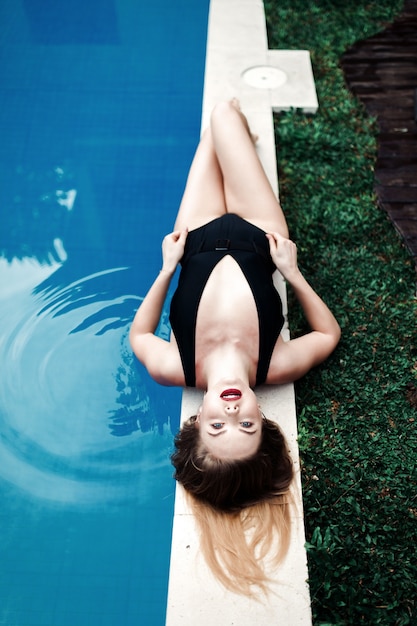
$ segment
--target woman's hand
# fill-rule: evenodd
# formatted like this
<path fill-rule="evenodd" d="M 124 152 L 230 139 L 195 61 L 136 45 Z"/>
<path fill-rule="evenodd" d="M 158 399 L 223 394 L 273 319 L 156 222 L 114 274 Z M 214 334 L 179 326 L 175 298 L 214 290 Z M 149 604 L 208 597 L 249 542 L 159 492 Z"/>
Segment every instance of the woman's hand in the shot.
<path fill-rule="evenodd" d="M 169 273 L 174 273 L 177 266 L 183 255 L 186 239 L 189 231 L 186 229 L 181 231 L 175 231 L 165 236 L 162 245 L 162 252 L 163 260 L 162 271 L 165 271 Z"/>
<path fill-rule="evenodd" d="M 340 338 L 341 331 L 337 321 L 327 306 L 305 279 L 298 267 L 296 245 L 290 240 L 275 232 L 266 234 L 270 245 L 270 253 L 274 263 L 277 268 L 288 282 L 303 311 L 312 332 L 283 343 L 273 356 L 268 374 L 267 382 L 271 384 L 281 384 L 297 380 L 312 368 L 326 359 L 335 348 Z"/>
<path fill-rule="evenodd" d="M 295 243 L 276 232 L 266 233 L 266 235 L 269 241 L 271 257 L 275 265 L 285 279 L 291 282 L 299 273 L 297 261 L 297 248 Z"/>

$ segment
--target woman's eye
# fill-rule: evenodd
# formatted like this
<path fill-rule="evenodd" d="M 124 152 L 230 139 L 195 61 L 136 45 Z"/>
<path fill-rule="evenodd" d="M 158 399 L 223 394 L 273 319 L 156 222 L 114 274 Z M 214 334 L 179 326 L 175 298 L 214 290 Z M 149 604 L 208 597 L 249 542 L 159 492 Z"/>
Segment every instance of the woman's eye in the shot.
<path fill-rule="evenodd" d="M 241 426 L 244 428 L 249 428 L 253 425 L 252 422 L 246 421 L 242 422 L 241 421 Z"/>
<path fill-rule="evenodd" d="M 215 429 L 221 429 L 223 427 L 223 423 L 213 423 L 212 426 Z"/>

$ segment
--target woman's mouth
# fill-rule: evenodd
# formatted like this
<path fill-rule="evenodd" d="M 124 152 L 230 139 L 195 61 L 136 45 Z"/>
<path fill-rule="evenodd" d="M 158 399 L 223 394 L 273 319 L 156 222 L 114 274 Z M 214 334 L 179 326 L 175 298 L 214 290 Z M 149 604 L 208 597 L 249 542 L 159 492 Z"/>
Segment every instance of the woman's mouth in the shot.
<path fill-rule="evenodd" d="M 240 399 L 242 395 L 240 391 L 240 390 L 231 388 L 233 389 L 227 389 L 221 393 L 220 397 L 224 400 L 229 401 L 235 401 Z"/>

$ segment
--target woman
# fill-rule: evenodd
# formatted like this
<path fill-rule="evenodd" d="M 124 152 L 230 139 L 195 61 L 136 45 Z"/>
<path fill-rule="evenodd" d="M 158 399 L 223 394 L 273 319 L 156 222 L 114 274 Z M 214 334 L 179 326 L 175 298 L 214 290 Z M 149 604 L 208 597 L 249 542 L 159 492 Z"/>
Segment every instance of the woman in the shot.
<path fill-rule="evenodd" d="M 194 386 L 205 391 L 198 413 L 186 423 L 176 438 L 173 459 L 177 478 L 192 496 L 202 532 L 204 552 L 211 567 L 226 586 L 247 594 L 254 584 L 265 590 L 266 577 L 257 557 L 267 552 L 276 533 L 281 539 L 278 558 L 282 557 L 288 542 L 288 491 L 292 476 L 292 467 L 283 437 L 277 426 L 262 415 L 254 390 L 258 384 L 282 384 L 298 379 L 332 352 L 339 341 L 340 327 L 331 312 L 303 277 L 298 267 L 296 246 L 289 238 L 285 217 L 259 160 L 248 124 L 236 100 L 217 104 L 212 113 L 209 127 L 203 134 L 192 164 L 173 232 L 164 238 L 162 268 L 136 315 L 131 328 L 130 339 L 133 350 L 153 378 L 164 385 Z M 272 275 L 277 268 L 293 289 L 312 331 L 301 337 L 285 342 L 280 335 L 284 320 L 279 296 L 273 285 Z M 182 268 L 177 289 L 172 299 L 170 319 L 172 331 L 169 343 L 154 335 L 172 277 L 180 260 Z M 253 525 L 254 511 L 262 521 L 250 540 L 245 539 L 245 528 Z M 224 520 L 233 526 L 234 550 L 225 538 Z M 246 559 L 246 568 L 242 568 L 242 558 Z"/>

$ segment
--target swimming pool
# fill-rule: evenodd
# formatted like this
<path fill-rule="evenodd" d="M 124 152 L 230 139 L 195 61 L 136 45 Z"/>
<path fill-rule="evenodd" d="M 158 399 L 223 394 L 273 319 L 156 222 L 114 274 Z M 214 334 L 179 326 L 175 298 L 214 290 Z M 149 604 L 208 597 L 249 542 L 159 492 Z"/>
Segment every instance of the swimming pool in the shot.
<path fill-rule="evenodd" d="M 163 388 L 153 383 L 131 354 L 127 337 L 130 321 L 160 266 L 160 242 L 171 229 L 199 133 L 209 1 L 130 0 L 7 0 L 0 4 L 0 308 L 1 331 L 0 340 L 0 484 L 2 541 L 0 545 L 0 623 L 9 626 L 157 625 L 164 624 L 174 492 L 171 464 L 172 435 L 179 423 L 180 390 Z M 158 330 L 163 337 L 169 332 L 166 314 Z"/>

